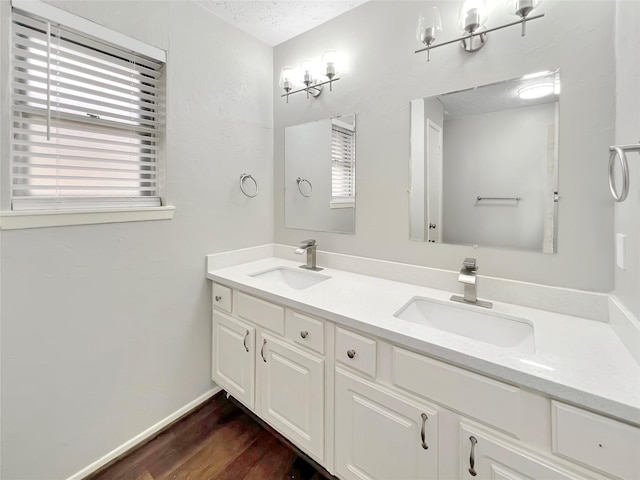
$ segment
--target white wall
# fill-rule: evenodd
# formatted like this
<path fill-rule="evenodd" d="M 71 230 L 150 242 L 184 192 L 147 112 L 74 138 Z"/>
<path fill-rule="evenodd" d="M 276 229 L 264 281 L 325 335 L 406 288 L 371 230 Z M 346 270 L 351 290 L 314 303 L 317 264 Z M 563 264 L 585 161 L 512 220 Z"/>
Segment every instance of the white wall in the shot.
<path fill-rule="evenodd" d="M 640 56 L 637 49 L 640 44 L 640 2 L 633 0 L 616 2 L 616 121 L 615 144 L 626 144 L 640 142 Z M 615 293 L 636 318 L 640 320 L 640 153 L 628 153 L 630 177 L 630 192 L 625 202 L 615 204 L 615 232 L 626 235 L 626 253 L 625 270 L 615 267 Z"/>
<path fill-rule="evenodd" d="M 272 242 L 273 238 L 272 139 L 272 49 L 225 23 L 193 3 L 185 1 L 66 1 L 53 4 L 168 51 L 167 155 L 169 203 L 177 207 L 174 220 L 164 221 L 7 231 L 1 231 L 2 342 L 1 347 L 2 479 L 61 479 L 75 473 L 212 388 L 210 377 L 210 289 L 204 275 L 205 254 Z M 237 184 L 241 173 L 250 173 L 259 181 L 260 194 L 252 200 L 242 195 Z M 9 2 L 1 1 L 0 20 L 3 42 L 8 32 Z M 2 77 L 2 114 L 7 113 L 7 81 Z M 0 143 L 6 146 L 8 135 L 5 122 Z M 3 49 L 2 65 L 9 62 Z"/>
<path fill-rule="evenodd" d="M 332 170 L 331 155 L 332 133 L 332 120 L 327 118 L 319 121 L 287 127 L 286 136 L 285 196 L 286 224 L 293 228 L 312 230 L 315 224 L 324 230 L 336 232 L 348 232 L 353 230 L 355 209 L 351 208 L 331 208 L 332 188 Z M 297 181 L 298 177 L 308 180 L 312 187 L 306 182 L 301 182 L 299 191 Z M 300 190 L 310 197 L 301 195 Z"/>
<path fill-rule="evenodd" d="M 277 96 L 274 102 L 275 239 L 279 243 L 294 245 L 310 233 L 284 228 L 283 203 L 283 130 L 287 126 L 355 111 L 358 124 L 357 218 L 355 235 L 338 235 L 314 231 L 319 249 L 456 270 L 465 256 L 478 257 L 479 274 L 605 292 L 613 289 L 613 205 L 607 189 L 607 148 L 613 140 L 614 116 L 614 50 L 613 33 L 615 2 L 605 1 L 550 1 L 544 2 L 540 10 L 547 16 L 529 24 L 525 38 L 516 27 L 492 33 L 484 49 L 471 55 L 455 45 L 434 49 L 430 60 L 412 52 L 419 47 L 414 35 L 419 11 L 424 8 L 424 1 L 373 1 L 362 6 L 274 48 L 274 71 L 310 56 L 320 56 L 323 49 L 334 48 L 344 53 L 348 62 L 332 92 L 307 100 L 301 93 L 290 98 L 288 104 Z M 555 255 L 497 249 L 409 242 L 409 100 L 517 77 L 526 73 L 557 68 L 562 72 L 562 92 L 559 132 L 559 181 L 561 197 L 557 251 Z M 444 39 L 454 38 L 458 2 L 437 2 L 443 17 Z M 489 26 L 513 21 L 502 2 L 493 2 Z M 281 94 L 276 80 L 273 91 Z"/>
<path fill-rule="evenodd" d="M 555 132 L 555 103 L 544 104 L 444 120 L 444 204 L 443 239 L 445 243 L 474 244 L 542 251 L 543 244 L 547 157 L 550 131 Z M 521 197 L 521 201 L 476 201 L 477 196 L 492 197 Z"/>

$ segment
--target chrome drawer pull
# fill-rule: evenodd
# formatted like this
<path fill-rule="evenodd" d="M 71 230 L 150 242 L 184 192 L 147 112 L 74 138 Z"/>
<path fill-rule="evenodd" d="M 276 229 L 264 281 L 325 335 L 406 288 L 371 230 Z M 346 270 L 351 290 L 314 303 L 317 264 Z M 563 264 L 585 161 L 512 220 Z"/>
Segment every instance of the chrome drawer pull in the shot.
<path fill-rule="evenodd" d="M 425 440 L 425 434 L 426 422 L 428 418 L 427 414 L 423 413 L 421 415 L 422 421 L 421 436 L 421 440 L 422 448 L 426 450 L 429 448 Z"/>
<path fill-rule="evenodd" d="M 468 469 L 469 473 L 473 476 L 474 476 L 478 475 L 474 468 L 475 463 L 474 452 L 476 443 L 477 445 L 477 440 L 475 436 L 470 436 L 469 439 L 471 443 L 470 458 L 469 463 L 470 461 L 470 468 Z"/>
<path fill-rule="evenodd" d="M 301 330 L 300 335 L 302 339 L 306 339 L 309 333 L 308 331 L 302 331 Z"/>
<path fill-rule="evenodd" d="M 352 349 L 350 350 L 348 350 L 347 353 L 348 358 L 353 359 L 355 357 L 356 353 L 356 351 Z"/>
<path fill-rule="evenodd" d="M 265 338 L 263 341 L 263 344 L 261 348 L 261 357 L 266 364 L 267 360 L 264 354 L 264 350 L 266 343 L 267 345 L 267 341 Z"/>
<path fill-rule="evenodd" d="M 249 349 L 247 345 L 247 339 L 250 333 L 250 331 L 248 330 L 246 330 L 243 342 L 246 352 L 249 352 Z"/>

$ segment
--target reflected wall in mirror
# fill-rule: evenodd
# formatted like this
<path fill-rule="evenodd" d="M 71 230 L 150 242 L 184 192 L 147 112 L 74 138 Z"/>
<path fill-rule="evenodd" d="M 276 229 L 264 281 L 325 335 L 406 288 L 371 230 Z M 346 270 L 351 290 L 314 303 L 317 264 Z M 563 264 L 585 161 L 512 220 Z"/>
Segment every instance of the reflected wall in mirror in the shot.
<path fill-rule="evenodd" d="M 435 243 L 466 244 L 529 250 L 551 253 L 556 251 L 558 135 L 560 86 L 559 71 L 534 73 L 515 79 L 411 101 L 410 214 L 410 239 Z"/>
<path fill-rule="evenodd" d="M 341 233 L 355 233 L 355 175 L 356 167 L 355 134 L 356 130 L 355 113 L 285 128 L 285 227 L 292 228 Z"/>

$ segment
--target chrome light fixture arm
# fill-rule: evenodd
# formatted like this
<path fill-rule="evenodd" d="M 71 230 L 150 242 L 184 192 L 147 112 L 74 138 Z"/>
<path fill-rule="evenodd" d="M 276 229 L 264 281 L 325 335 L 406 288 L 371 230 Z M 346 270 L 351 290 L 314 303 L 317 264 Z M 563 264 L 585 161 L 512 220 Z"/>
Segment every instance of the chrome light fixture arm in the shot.
<path fill-rule="evenodd" d="M 523 37 L 525 32 L 524 25 L 526 22 L 538 19 L 544 17 L 546 14 L 540 14 L 528 17 L 523 17 L 522 19 L 496 27 L 485 29 L 464 35 L 461 37 L 448 41 L 427 46 L 417 50 L 414 53 L 428 52 L 433 49 L 450 44 L 460 42 L 464 43 L 467 42 L 471 44 L 474 37 L 479 37 L 486 36 L 488 33 L 506 28 L 516 25 L 523 25 Z"/>
<path fill-rule="evenodd" d="M 301 92 L 307 92 L 307 98 L 310 93 L 313 97 L 317 97 L 321 92 L 324 85 L 329 84 L 331 88 L 333 82 L 340 80 L 339 76 L 323 82 L 322 82 L 309 85 L 296 90 L 289 91 L 281 95 L 281 97 L 287 97 L 287 101 L 289 96 Z"/>

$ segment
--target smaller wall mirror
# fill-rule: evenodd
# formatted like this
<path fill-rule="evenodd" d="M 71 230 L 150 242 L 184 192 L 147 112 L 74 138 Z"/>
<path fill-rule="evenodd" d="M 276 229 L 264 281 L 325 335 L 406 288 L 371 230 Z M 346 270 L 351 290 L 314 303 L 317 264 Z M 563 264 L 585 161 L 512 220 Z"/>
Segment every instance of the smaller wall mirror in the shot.
<path fill-rule="evenodd" d="M 356 127 L 355 113 L 285 128 L 285 227 L 290 228 L 353 234 L 355 230 L 355 207 L 356 203 L 355 188 L 356 157 L 355 142 Z"/>
<path fill-rule="evenodd" d="M 556 249 L 558 134 L 560 80 L 558 71 L 537 73 L 488 85 L 411 101 L 410 216 L 410 239 L 434 243 L 466 244 L 519 249 L 554 253 Z"/>

